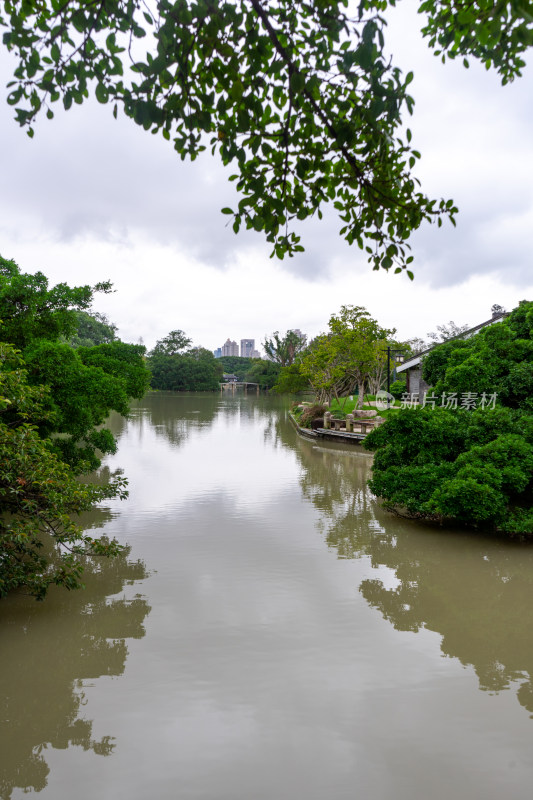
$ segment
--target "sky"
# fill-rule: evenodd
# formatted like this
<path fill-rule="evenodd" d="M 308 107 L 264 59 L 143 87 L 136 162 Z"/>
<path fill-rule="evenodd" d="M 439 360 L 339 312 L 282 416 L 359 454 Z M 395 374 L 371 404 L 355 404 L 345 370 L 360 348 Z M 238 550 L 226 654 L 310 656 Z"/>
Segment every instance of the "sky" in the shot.
<path fill-rule="evenodd" d="M 494 302 L 512 310 L 521 299 L 533 299 L 533 57 L 521 78 L 503 88 L 497 75 L 474 63 L 468 71 L 458 62 L 443 64 L 430 53 L 420 35 L 420 21 L 410 0 L 403 0 L 390 16 L 388 42 L 397 66 L 416 75 L 410 89 L 417 103 L 410 122 L 414 145 L 423 155 L 416 172 L 427 195 L 454 199 L 460 210 L 456 225 L 427 225 L 412 237 L 415 279 L 372 270 L 363 253 L 347 244 L 338 234 L 339 225 L 333 213 L 307 223 L 303 230 L 304 253 L 282 261 L 270 259 L 270 247 L 261 234 L 243 230 L 236 236 L 220 208 L 231 206 L 235 196 L 225 170 L 207 153 L 193 163 L 182 162 L 168 143 L 122 118 L 114 121 L 110 108 L 92 101 L 57 114 L 53 120 L 38 119 L 32 141 L 15 122 L 3 88 L 11 76 L 12 64 L 0 43 L 0 255 L 14 259 L 24 272 L 43 271 L 52 283 L 79 285 L 111 279 L 115 292 L 95 298 L 94 309 L 108 315 L 124 341 L 143 341 L 150 348 L 171 330 L 181 328 L 197 344 L 213 350 L 229 339 L 255 338 L 257 347 L 271 332 L 298 328 L 311 337 L 326 329 L 329 317 L 347 304 L 365 306 L 384 328 L 396 328 L 399 339 L 422 337 L 450 320 L 473 326 L 489 318 Z"/>

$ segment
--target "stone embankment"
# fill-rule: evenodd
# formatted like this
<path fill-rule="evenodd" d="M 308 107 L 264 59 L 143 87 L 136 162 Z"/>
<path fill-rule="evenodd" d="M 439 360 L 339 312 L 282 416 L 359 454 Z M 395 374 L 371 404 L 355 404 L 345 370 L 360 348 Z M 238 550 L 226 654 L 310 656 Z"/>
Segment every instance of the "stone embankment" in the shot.
<path fill-rule="evenodd" d="M 312 421 L 311 428 L 305 428 L 299 425 L 297 418 L 289 411 L 290 418 L 300 434 L 307 438 L 348 442 L 357 444 L 362 442 L 366 436 L 371 430 L 384 422 L 384 418 L 378 416 L 375 410 L 354 410 L 354 412 L 347 415 L 345 419 L 336 418 L 327 410 L 323 416 Z"/>

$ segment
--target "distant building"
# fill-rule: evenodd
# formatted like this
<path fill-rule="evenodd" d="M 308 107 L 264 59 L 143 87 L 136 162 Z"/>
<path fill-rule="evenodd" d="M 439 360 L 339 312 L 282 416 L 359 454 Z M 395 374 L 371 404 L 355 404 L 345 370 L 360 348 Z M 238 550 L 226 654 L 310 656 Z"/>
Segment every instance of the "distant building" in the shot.
<path fill-rule="evenodd" d="M 222 348 L 217 348 L 217 349 L 213 351 L 215 359 L 216 358 L 220 358 L 222 355 Z"/>
<path fill-rule="evenodd" d="M 224 344 L 221 349 L 222 353 L 222 356 L 239 356 L 239 349 L 236 341 L 232 341 L 228 338 Z"/>
<path fill-rule="evenodd" d="M 255 339 L 241 339 L 240 344 L 240 356 L 248 358 L 253 357 L 253 353 L 255 348 Z"/>
<path fill-rule="evenodd" d="M 257 359 L 261 358 L 260 352 L 259 351 L 254 349 L 252 352 L 251 357 L 255 359 Z"/>

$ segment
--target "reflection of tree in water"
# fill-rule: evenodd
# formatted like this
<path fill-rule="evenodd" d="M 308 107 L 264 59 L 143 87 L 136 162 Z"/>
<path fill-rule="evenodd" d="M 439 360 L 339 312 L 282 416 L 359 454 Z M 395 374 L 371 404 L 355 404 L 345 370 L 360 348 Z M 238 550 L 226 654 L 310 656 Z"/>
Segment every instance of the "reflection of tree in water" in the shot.
<path fill-rule="evenodd" d="M 270 405 L 269 413 L 267 413 L 264 434 L 265 441 L 268 441 L 272 447 L 276 448 L 280 447 L 287 448 L 294 451 L 298 456 L 300 451 L 300 447 L 306 445 L 313 447 L 313 444 L 308 440 L 298 435 L 294 426 L 289 418 L 287 398 L 281 397 L 278 401 L 279 404 L 277 408 Z M 273 409 L 278 412 L 272 414 Z"/>
<path fill-rule="evenodd" d="M 277 449 L 285 448 L 294 449 L 294 428 L 288 417 L 287 413 L 282 410 L 277 414 L 270 413 L 265 417 L 263 436 L 265 443 L 269 442 L 270 448 Z"/>
<path fill-rule="evenodd" d="M 123 591 L 124 587 L 146 577 L 145 564 L 128 560 L 127 553 L 123 553 L 118 559 L 88 565 L 84 578 L 87 588 L 76 592 L 56 592 L 42 604 L 21 596 L 10 597 L 0 603 L 0 628 L 2 632 L 2 652 L 10 654 L 0 662 L 0 685 L 2 689 L 0 704 L 0 799 L 8 800 L 16 787 L 40 792 L 46 785 L 49 769 L 46 759 L 46 749 L 77 746 L 100 755 L 111 755 L 114 745 L 109 735 L 97 740 L 92 737 L 92 721 L 84 718 L 82 706 L 86 703 L 82 682 L 106 675 L 117 676 L 123 674 L 128 650 L 125 639 L 144 636 L 143 622 L 150 609 L 145 600 L 138 595 L 131 599 L 112 597 Z"/>
<path fill-rule="evenodd" d="M 131 414 L 141 440 L 144 430 L 152 429 L 158 437 L 162 437 L 176 447 L 183 445 L 192 431 L 207 432 L 215 420 L 223 418 L 229 421 L 239 419 L 242 424 L 255 423 L 260 419 L 271 417 L 273 412 L 273 401 L 264 395 L 257 396 L 253 393 L 246 395 L 239 389 L 234 395 L 230 392 L 200 393 L 170 392 L 150 392 L 142 400 L 134 402 L 131 407 Z M 110 426 L 115 436 L 120 427 L 120 421 L 113 416 L 110 420 Z"/>
<path fill-rule="evenodd" d="M 76 522 L 85 529 L 92 528 L 102 528 L 120 514 L 120 506 L 114 510 L 109 507 L 100 505 L 86 512 L 83 512 L 76 517 Z M 97 470 L 87 475 L 82 476 L 81 480 L 86 484 L 102 486 L 109 484 L 112 479 L 115 479 L 124 474 L 124 470 L 120 468 L 111 470 L 109 466 L 104 464 Z"/>
<path fill-rule="evenodd" d="M 533 592 L 533 552 L 532 547 L 458 531 L 448 531 L 397 518 L 384 511 L 366 486 L 371 461 L 365 456 L 315 445 L 288 432 L 287 437 L 302 466 L 301 484 L 303 493 L 320 512 L 320 524 L 329 544 L 344 558 L 368 555 L 374 567 L 385 566 L 393 570 L 399 583 L 396 588 L 387 588 L 380 579 L 365 579 L 359 587 L 363 597 L 398 630 L 416 632 L 423 627 L 442 635 L 441 649 L 443 653 L 473 667 L 484 690 L 499 691 L 508 688 L 514 680 L 519 701 L 533 715 L 533 605 L 529 602 Z"/>
<path fill-rule="evenodd" d="M 396 589 L 386 589 L 380 580 L 364 580 L 360 588 L 364 598 L 399 630 L 417 630 L 423 626 L 442 635 L 441 649 L 445 655 L 458 658 L 464 665 L 473 665 L 483 690 L 498 691 L 509 688 L 511 681 L 518 681 L 517 695 L 521 704 L 533 715 L 533 610 L 529 601 L 533 588 L 533 554 L 530 548 L 505 542 L 488 540 L 463 533 L 413 530 L 408 524 L 396 536 L 382 537 L 375 547 L 375 560 L 394 569 L 400 582 Z"/>
<path fill-rule="evenodd" d="M 141 438 L 145 430 L 151 429 L 155 434 L 169 442 L 176 447 L 183 445 L 192 430 L 208 430 L 216 416 L 220 399 L 218 393 L 193 394 L 174 392 L 150 392 L 143 399 L 132 404 L 131 411 L 135 424 Z"/>
<path fill-rule="evenodd" d="M 336 547 L 340 557 L 351 558 L 368 553 L 371 544 L 382 528 L 375 520 L 376 502 L 367 485 L 367 481 L 370 476 L 371 456 L 359 446 L 352 448 L 346 445 L 308 440 L 297 434 L 294 427 L 286 415 L 279 415 L 272 426 L 271 439 L 293 450 L 301 466 L 300 483 L 304 497 L 312 502 L 320 513 L 319 529 L 325 536 L 329 545 Z"/>
<path fill-rule="evenodd" d="M 256 394 L 254 389 L 247 394 L 238 389 L 234 395 L 227 391 L 222 394 L 218 414 L 231 420 L 238 417 L 240 425 L 244 426 L 249 425 L 254 426 L 259 423 L 264 424 L 265 436 L 268 437 L 267 431 L 277 424 L 278 417 L 275 409 L 286 406 L 286 400 L 278 396 L 271 396 L 264 393 Z"/>
<path fill-rule="evenodd" d="M 324 534 L 329 545 L 336 547 L 340 557 L 353 558 L 368 553 L 372 543 L 372 538 L 380 527 L 376 525 L 374 514 L 374 500 L 366 484 L 368 476 L 369 458 L 363 454 L 339 451 L 332 453 L 329 449 L 317 447 L 315 451 L 312 466 L 301 474 L 300 482 L 304 496 L 310 500 L 321 513 L 320 529 Z"/>

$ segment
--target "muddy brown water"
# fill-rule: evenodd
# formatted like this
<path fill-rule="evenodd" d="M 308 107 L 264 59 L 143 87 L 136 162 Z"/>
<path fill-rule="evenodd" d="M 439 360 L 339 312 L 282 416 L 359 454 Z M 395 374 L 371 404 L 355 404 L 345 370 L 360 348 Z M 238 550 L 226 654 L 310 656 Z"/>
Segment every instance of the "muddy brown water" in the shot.
<path fill-rule="evenodd" d="M 84 523 L 132 545 L 129 555 L 89 570 L 84 592 L 55 591 L 43 605 L 19 595 L 0 602 L 0 798 L 7 800 L 32 792 L 47 800 L 293 800 L 489 798 L 531 798 L 533 787 L 533 547 L 401 521 L 384 511 L 366 487 L 372 459 L 360 449 L 311 442 L 298 437 L 287 418 L 285 401 L 264 396 L 151 394 L 133 407 L 131 420 L 112 419 L 120 447 L 103 471 L 122 469 L 130 480 L 130 499 L 94 511 Z"/>

